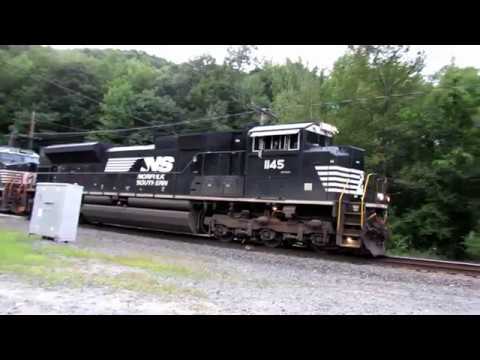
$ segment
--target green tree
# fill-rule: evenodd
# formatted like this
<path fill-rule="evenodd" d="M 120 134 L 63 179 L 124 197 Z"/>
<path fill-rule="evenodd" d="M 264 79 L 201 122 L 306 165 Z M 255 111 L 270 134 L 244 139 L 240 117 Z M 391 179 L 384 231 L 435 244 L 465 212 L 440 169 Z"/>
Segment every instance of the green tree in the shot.
<path fill-rule="evenodd" d="M 479 205 L 478 207 L 480 164 L 480 134 L 478 123 L 480 104 L 480 78 L 477 70 L 472 68 L 460 69 L 450 65 L 437 75 L 438 84 L 426 98 L 421 116 L 404 120 L 415 124 L 415 132 L 410 133 L 410 139 L 404 138 L 403 146 L 408 146 L 417 155 L 409 157 L 409 162 L 405 162 L 399 174 L 398 189 L 402 196 L 397 199 L 396 204 L 398 219 L 394 224 L 396 236 L 411 247 L 427 249 L 434 247 L 440 252 L 455 257 L 463 256 L 465 238 L 478 226 Z"/>
<path fill-rule="evenodd" d="M 259 47 L 252 45 L 242 45 L 235 47 L 229 47 L 227 50 L 228 55 L 225 59 L 224 63 L 232 69 L 240 71 L 244 71 L 251 67 L 255 69 L 259 69 L 260 62 L 255 54 Z"/>

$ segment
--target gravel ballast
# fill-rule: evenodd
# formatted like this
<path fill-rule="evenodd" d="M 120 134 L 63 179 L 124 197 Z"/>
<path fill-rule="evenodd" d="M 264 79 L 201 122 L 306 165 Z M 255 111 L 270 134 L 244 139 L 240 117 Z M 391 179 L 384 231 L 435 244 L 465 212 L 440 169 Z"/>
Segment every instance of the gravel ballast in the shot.
<path fill-rule="evenodd" d="M 111 255 L 128 256 L 132 254 L 155 256 L 206 275 L 201 277 L 167 277 L 161 280 L 180 288 L 190 290 L 185 293 L 153 294 L 95 286 L 76 287 L 67 285 L 47 287 L 23 280 L 12 274 L 0 274 L 0 314 L 480 314 L 480 279 L 461 275 L 455 275 L 438 272 L 423 272 L 407 269 L 386 267 L 366 260 L 315 254 L 304 250 L 272 250 L 250 245 L 232 244 L 224 245 L 208 239 L 144 231 L 129 230 L 112 227 L 88 226 L 80 226 L 76 243 L 69 245 Z M 28 232 L 28 221 L 19 217 L 0 216 L 0 228 Z"/>

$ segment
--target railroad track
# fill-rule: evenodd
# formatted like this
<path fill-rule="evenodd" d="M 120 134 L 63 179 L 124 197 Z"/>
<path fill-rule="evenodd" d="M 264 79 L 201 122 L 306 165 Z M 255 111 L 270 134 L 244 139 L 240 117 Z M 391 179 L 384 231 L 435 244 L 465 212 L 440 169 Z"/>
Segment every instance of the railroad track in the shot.
<path fill-rule="evenodd" d="M 390 266 L 395 266 L 412 268 L 433 271 L 439 271 L 457 274 L 462 274 L 479 277 L 480 275 L 480 264 L 476 263 L 471 263 L 451 261 L 438 260 L 417 258 L 388 256 L 384 258 L 378 259 L 379 262 Z"/>
<path fill-rule="evenodd" d="M 450 261 L 439 260 L 420 258 L 392 256 L 387 256 L 382 258 L 372 259 L 373 263 L 406 268 L 429 271 L 436 271 L 480 277 L 480 263 L 473 263 Z M 336 254 L 320 255 L 312 251 L 297 251 L 301 249 L 295 249 L 294 253 L 291 249 L 272 249 L 259 246 L 251 246 L 253 252 L 262 252 L 275 253 L 287 255 L 294 255 L 298 257 L 320 257 L 331 260 L 366 264 L 370 261 L 366 259 L 360 259 L 349 256 Z M 106 225 L 112 232 L 128 233 L 133 233 L 137 234 L 138 232 L 150 235 L 153 234 L 157 235 L 162 232 L 152 230 L 127 227 L 111 226 Z M 174 234 L 168 233 L 183 241 L 191 241 L 197 243 L 199 238 L 191 235 Z M 216 246 L 227 247 L 237 247 L 239 243 L 233 244 L 226 244 L 213 241 L 208 243 Z M 24 216 L 5 214 L 0 213 L 0 217 L 8 217 L 12 218 L 25 219 Z M 98 228 L 98 225 L 82 225 L 86 227 Z"/>

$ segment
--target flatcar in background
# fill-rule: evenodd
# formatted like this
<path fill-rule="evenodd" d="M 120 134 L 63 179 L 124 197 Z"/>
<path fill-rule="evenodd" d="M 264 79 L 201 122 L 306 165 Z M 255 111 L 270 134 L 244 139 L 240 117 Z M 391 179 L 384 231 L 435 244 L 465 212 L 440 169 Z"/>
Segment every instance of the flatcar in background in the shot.
<path fill-rule="evenodd" d="M 0 146 L 0 211 L 5 212 L 9 212 L 20 215 L 24 215 L 30 212 L 33 202 L 34 189 L 36 178 L 36 172 L 38 168 L 40 156 L 33 151 L 7 146 Z"/>
<path fill-rule="evenodd" d="M 258 126 L 242 131 L 192 134 L 157 137 L 152 145 L 117 147 L 97 142 L 48 146 L 44 148 L 45 164 L 38 176 L 41 182 L 77 183 L 84 186 L 82 216 L 85 221 L 195 234 L 208 234 L 224 242 L 237 241 L 251 241 L 273 247 L 298 245 L 318 249 L 340 249 L 377 256 L 384 254 L 388 233 L 386 223 L 389 200 L 386 179 L 375 174 L 366 174 L 364 167 L 364 150 L 353 146 L 333 145 L 333 139 L 338 131 L 333 125 L 309 122 L 279 125 Z"/>

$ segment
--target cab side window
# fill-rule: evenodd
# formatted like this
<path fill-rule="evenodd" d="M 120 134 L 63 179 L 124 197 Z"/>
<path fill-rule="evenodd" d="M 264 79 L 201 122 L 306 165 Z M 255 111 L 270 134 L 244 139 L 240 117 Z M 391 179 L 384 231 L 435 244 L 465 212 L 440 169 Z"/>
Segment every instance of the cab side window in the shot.
<path fill-rule="evenodd" d="M 331 143 L 330 139 L 322 135 L 311 132 L 307 131 L 309 132 L 306 132 L 306 142 L 310 145 L 317 147 L 329 146 L 332 144 Z"/>
<path fill-rule="evenodd" d="M 299 134 L 293 134 L 291 135 L 268 136 L 262 137 L 257 137 L 253 138 L 253 152 L 264 151 L 292 151 L 299 150 Z"/>
<path fill-rule="evenodd" d="M 287 135 L 289 147 L 289 150 L 298 150 L 299 148 L 299 134 L 295 134 L 293 135 Z"/>

